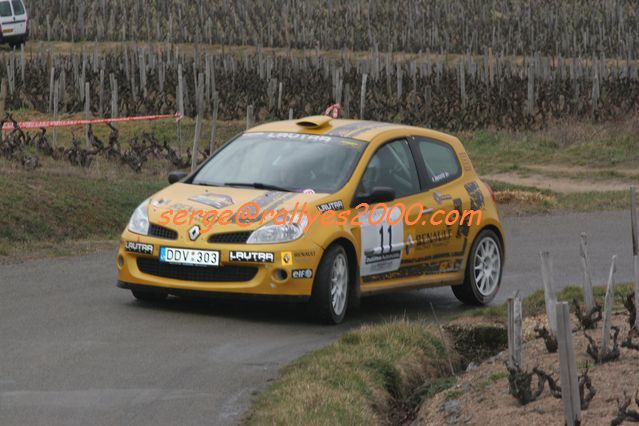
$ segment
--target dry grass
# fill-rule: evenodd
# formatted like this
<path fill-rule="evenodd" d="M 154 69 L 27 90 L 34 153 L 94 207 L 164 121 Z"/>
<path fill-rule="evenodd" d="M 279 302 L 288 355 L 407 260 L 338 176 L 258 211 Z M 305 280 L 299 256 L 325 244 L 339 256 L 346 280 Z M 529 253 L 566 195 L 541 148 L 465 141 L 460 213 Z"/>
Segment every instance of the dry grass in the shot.
<path fill-rule="evenodd" d="M 400 407 L 410 399 L 415 389 L 426 382 L 433 381 L 449 373 L 443 342 L 422 323 L 401 320 L 378 325 L 370 325 L 346 333 L 336 342 L 320 350 L 302 357 L 284 370 L 281 377 L 263 393 L 259 396 L 248 417 L 248 424 L 309 425 L 357 424 L 381 424 L 392 422 L 395 415 L 400 414 Z"/>
<path fill-rule="evenodd" d="M 557 205 L 556 197 L 539 192 L 535 192 L 520 190 L 507 190 L 494 192 L 498 203 L 502 204 L 516 202 Z"/>

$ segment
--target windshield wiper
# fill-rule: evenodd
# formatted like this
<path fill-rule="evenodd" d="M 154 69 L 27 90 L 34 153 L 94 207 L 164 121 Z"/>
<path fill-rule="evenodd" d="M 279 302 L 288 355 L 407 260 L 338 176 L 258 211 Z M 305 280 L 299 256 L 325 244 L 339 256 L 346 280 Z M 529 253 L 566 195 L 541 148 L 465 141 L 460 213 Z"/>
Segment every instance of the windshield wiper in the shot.
<path fill-rule="evenodd" d="M 194 182 L 192 183 L 193 185 L 206 186 L 218 187 L 221 186 L 227 186 L 217 183 L 200 182 L 202 181 L 198 182 Z"/>
<path fill-rule="evenodd" d="M 257 182 L 253 183 L 236 183 L 230 182 L 232 183 L 225 183 L 224 186 L 232 186 L 249 187 L 259 189 L 272 190 L 284 192 L 293 192 L 292 190 L 274 185 Z"/>

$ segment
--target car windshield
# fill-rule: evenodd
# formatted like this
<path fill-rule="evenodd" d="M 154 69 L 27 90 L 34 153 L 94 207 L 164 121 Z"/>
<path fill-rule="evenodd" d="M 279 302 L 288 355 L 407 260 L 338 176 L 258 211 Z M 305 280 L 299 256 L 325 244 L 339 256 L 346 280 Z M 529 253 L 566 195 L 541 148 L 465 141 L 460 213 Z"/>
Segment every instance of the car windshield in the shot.
<path fill-rule="evenodd" d="M 1 2 L 0 3 L 0 17 L 10 17 L 13 15 L 10 3 L 7 1 L 3 1 Z"/>
<path fill-rule="evenodd" d="M 196 175 L 193 180 L 194 184 L 210 185 L 251 186 L 267 189 L 279 188 L 295 192 L 312 191 L 318 193 L 333 193 L 342 187 L 350 177 L 366 145 L 363 141 L 330 136 L 292 133 L 245 133 L 227 145 L 212 158 Z"/>

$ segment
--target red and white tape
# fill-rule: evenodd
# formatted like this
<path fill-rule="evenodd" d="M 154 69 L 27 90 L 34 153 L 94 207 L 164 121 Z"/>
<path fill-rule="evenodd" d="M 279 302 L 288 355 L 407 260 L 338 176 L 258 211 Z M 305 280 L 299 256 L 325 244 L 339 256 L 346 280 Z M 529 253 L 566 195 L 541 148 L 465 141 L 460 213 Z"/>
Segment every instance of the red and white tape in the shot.
<path fill-rule="evenodd" d="M 18 122 L 18 127 L 23 130 L 32 129 L 78 126 L 93 124 L 100 124 L 126 122 L 158 120 L 174 118 L 179 121 L 183 118 L 182 114 L 178 112 L 174 114 L 142 116 L 124 117 L 82 120 L 69 120 L 47 121 L 36 121 Z M 11 131 L 16 129 L 13 122 L 5 122 L 2 129 L 4 131 Z"/>

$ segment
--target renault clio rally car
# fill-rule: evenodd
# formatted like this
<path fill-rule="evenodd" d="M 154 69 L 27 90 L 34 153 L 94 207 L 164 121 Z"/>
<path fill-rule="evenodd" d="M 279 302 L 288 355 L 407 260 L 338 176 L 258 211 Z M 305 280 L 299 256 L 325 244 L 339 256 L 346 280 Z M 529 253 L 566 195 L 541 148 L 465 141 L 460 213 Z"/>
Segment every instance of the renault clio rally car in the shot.
<path fill-rule="evenodd" d="M 421 128 L 377 122 L 335 119 L 325 116 L 315 116 L 297 120 L 269 123 L 252 128 L 222 146 L 192 174 L 173 172 L 169 177 L 170 186 L 151 196 L 136 209 L 122 235 L 117 256 L 118 286 L 132 291 L 134 297 L 144 301 L 164 300 L 170 295 L 247 295 L 308 301 L 318 318 L 329 323 L 341 323 L 349 306 L 358 305 L 360 296 L 396 290 L 449 286 L 460 301 L 478 306 L 492 301 L 500 287 L 504 257 L 504 235 L 491 188 L 479 179 L 461 142 L 453 136 Z M 375 206 L 384 203 L 394 212 L 393 206 L 421 205 L 400 218 L 389 214 L 380 220 L 369 220 L 375 213 L 372 208 L 362 215 L 362 205 Z M 444 221 L 445 214 L 455 211 L 481 211 L 481 223 Z M 300 206 L 311 212 L 348 217 L 349 221 L 308 221 L 300 218 Z M 197 212 L 210 210 L 229 212 L 226 222 L 213 223 Z M 263 211 L 280 211 L 299 220 L 264 220 Z"/>

